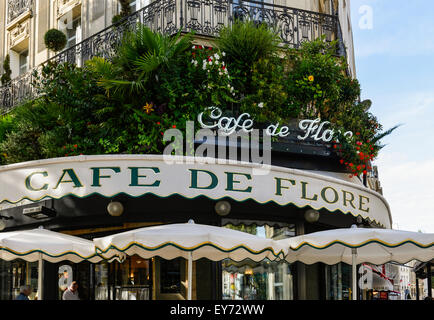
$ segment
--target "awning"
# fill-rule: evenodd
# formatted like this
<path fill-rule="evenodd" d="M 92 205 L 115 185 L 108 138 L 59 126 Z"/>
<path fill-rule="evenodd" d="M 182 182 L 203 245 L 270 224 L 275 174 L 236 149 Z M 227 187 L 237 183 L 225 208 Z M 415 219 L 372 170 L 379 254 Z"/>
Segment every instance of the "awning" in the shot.
<path fill-rule="evenodd" d="M 201 196 L 216 200 L 227 197 L 237 201 L 253 200 L 261 204 L 270 202 L 274 202 L 282 206 L 293 205 L 300 207 L 309 207 L 318 210 L 323 208 L 331 212 L 338 211 L 371 220 L 389 229 L 392 223 L 389 205 L 380 194 L 361 185 L 326 175 L 302 170 L 273 166 L 263 169 L 258 165 L 250 163 L 242 163 L 232 164 L 226 160 L 207 158 L 179 157 L 176 163 L 170 161 L 162 155 L 94 155 L 40 160 L 9 165 L 0 167 L 0 210 L 16 204 L 29 201 L 34 202 L 50 198 L 57 199 L 72 195 L 83 198 L 96 194 L 106 197 L 112 197 L 122 193 L 134 197 L 139 197 L 149 193 L 162 197 L 178 195 L 191 199 Z M 226 163 L 215 163 L 221 161 Z"/>

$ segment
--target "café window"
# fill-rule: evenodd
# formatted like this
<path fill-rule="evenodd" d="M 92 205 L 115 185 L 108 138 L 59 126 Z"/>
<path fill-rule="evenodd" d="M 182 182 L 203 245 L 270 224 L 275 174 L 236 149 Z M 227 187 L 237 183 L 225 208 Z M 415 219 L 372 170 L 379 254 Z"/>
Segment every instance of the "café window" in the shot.
<path fill-rule="evenodd" d="M 19 259 L 12 261 L 8 261 L 0 260 L 0 300 L 15 300 L 20 293 L 20 287 L 27 284 L 31 289 L 31 293 L 29 296 L 29 300 L 33 300 L 37 299 L 38 281 L 38 262 L 34 262 L 30 263 Z"/>
<path fill-rule="evenodd" d="M 111 264 L 114 272 L 114 285 L 113 292 L 115 300 L 151 300 L 151 260 L 141 258 L 138 256 L 131 256 L 126 259 L 125 262 L 121 263 L 115 262 Z"/>
<path fill-rule="evenodd" d="M 247 259 L 241 262 L 237 262 L 227 259 L 222 261 L 222 297 L 226 300 L 290 300 L 294 299 L 294 289 L 293 284 L 294 282 L 292 266 L 285 261 L 274 262 L 267 259 L 260 262 L 255 262 L 251 260 Z M 222 223 L 224 227 L 252 234 L 260 237 L 277 240 L 295 236 L 295 225 L 283 223 L 269 224 L 257 221 L 223 219 Z"/>
<path fill-rule="evenodd" d="M 352 295 L 351 292 L 351 276 L 352 278 L 351 266 L 343 263 L 339 263 L 331 266 L 327 265 L 325 266 L 326 298 L 328 300 L 350 300 Z"/>
<path fill-rule="evenodd" d="M 171 260 L 167 260 L 161 259 L 160 262 L 160 293 L 164 294 L 165 293 L 181 293 L 181 258 Z"/>

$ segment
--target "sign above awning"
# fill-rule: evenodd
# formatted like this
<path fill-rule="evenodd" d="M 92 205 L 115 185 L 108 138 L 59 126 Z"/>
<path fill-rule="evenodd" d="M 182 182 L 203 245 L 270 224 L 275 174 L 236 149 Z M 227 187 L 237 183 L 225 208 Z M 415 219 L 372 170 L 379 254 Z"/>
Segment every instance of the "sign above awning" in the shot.
<path fill-rule="evenodd" d="M 389 205 L 381 195 L 363 186 L 329 176 L 300 170 L 273 166 L 261 173 L 258 166 L 251 163 L 221 164 L 227 160 L 217 160 L 213 158 L 200 158 L 180 157 L 176 163 L 168 161 L 161 155 L 97 155 L 39 160 L 0 167 L 0 210 L 5 203 L 14 204 L 26 200 L 34 202 L 49 198 L 58 199 L 67 196 L 85 197 L 95 194 L 110 197 L 123 193 L 136 198 L 146 194 L 152 194 L 162 197 L 166 197 L 177 194 L 192 199 L 202 195 L 215 200 L 227 197 L 239 201 L 252 199 L 259 203 L 274 202 L 283 206 L 292 204 L 298 207 L 310 207 L 317 210 L 324 208 L 332 212 L 339 211 L 371 220 L 387 228 L 391 228 L 391 218 Z"/>

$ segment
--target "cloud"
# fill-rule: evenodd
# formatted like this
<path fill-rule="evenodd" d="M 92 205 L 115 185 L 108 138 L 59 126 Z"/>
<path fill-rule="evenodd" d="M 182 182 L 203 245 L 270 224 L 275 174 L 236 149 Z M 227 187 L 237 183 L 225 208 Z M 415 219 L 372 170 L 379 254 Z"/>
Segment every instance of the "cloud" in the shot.
<path fill-rule="evenodd" d="M 409 156 L 404 153 L 383 153 L 375 163 L 379 168 L 379 176 L 383 189 L 383 195 L 389 203 L 392 212 L 393 226 L 402 230 L 428 232 L 434 234 L 434 159 L 429 159 L 417 161 L 412 160 Z"/>

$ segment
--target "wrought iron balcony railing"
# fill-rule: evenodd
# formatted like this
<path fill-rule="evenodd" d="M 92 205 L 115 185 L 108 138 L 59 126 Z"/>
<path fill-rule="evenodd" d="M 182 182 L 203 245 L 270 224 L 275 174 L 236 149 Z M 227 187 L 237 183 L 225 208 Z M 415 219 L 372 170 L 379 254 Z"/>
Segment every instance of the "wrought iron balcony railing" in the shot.
<path fill-rule="evenodd" d="M 197 36 L 216 37 L 223 26 L 229 25 L 236 19 L 250 20 L 266 23 L 277 31 L 283 43 L 293 48 L 299 48 L 303 42 L 311 41 L 321 36 L 325 36 L 327 41 L 338 39 L 342 45 L 339 22 L 337 16 L 308 11 L 282 6 L 252 1 L 228 0 L 156 0 L 149 5 L 123 19 L 117 23 L 103 30 L 49 59 L 53 61 L 74 63 L 81 66 L 85 61 L 95 56 L 99 56 L 109 59 L 115 54 L 115 49 L 125 32 L 132 29 L 136 24 L 141 23 L 156 31 L 168 34 L 174 34 L 180 30 L 184 32 L 194 31 Z M 33 78 L 31 71 L 13 80 L 6 86 L 0 88 L 0 113 L 6 113 L 21 102 L 34 96 L 34 91 L 31 85 Z M 345 48 L 340 44 L 339 55 L 345 55 Z"/>

